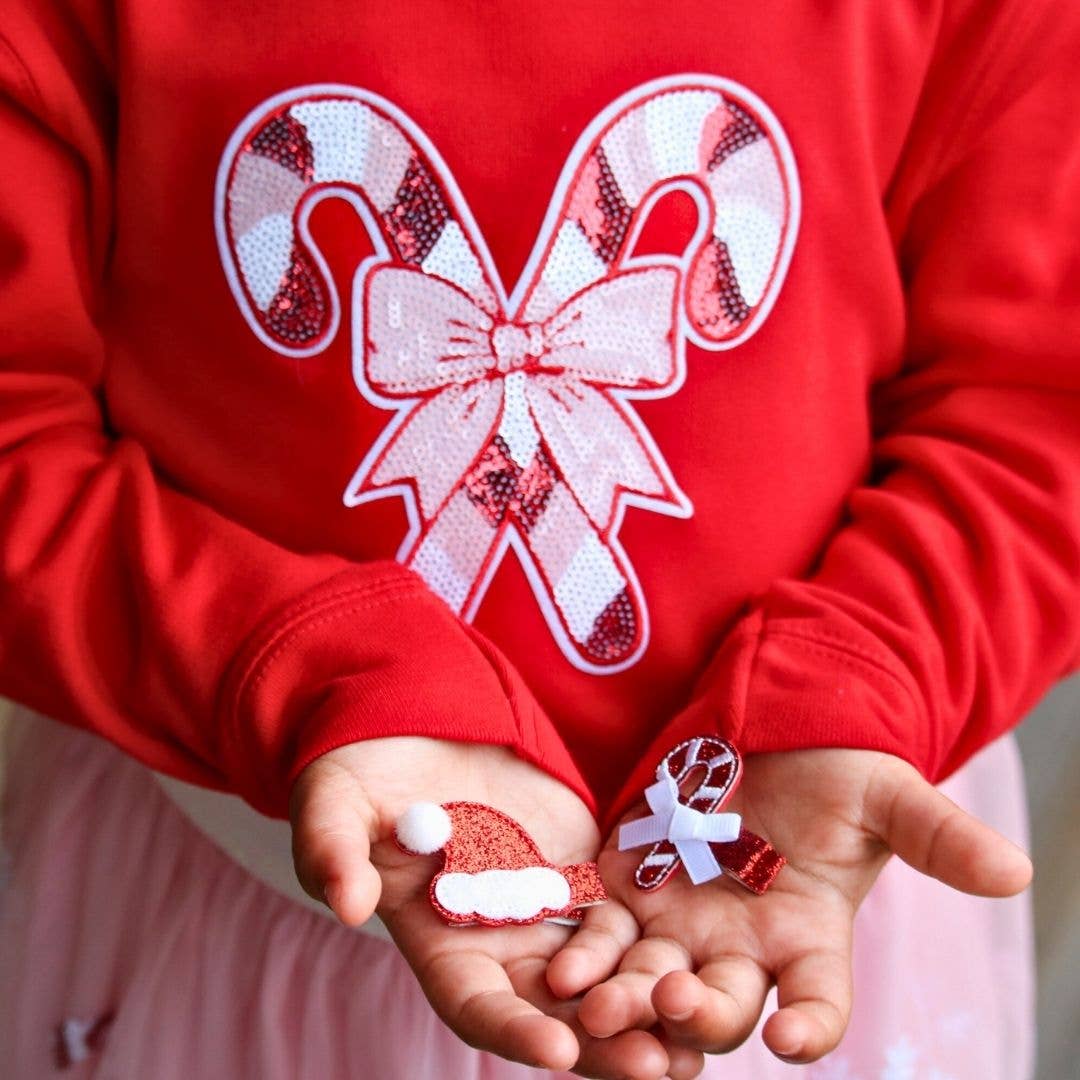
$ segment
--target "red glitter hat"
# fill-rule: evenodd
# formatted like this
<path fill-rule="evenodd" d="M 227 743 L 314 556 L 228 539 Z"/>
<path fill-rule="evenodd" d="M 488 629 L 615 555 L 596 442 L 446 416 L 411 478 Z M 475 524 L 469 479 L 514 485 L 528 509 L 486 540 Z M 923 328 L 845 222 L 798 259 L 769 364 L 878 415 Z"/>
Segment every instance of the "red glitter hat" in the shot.
<path fill-rule="evenodd" d="M 418 854 L 444 853 L 444 866 L 431 883 L 430 894 L 433 905 L 447 921 L 456 924 L 504 925 L 510 923 L 526 924 L 546 920 L 575 923 L 581 920 L 581 908 L 607 899 L 594 862 L 559 867 L 548 862 L 523 827 L 503 812 L 477 802 L 452 802 L 443 805 L 416 803 L 397 821 L 397 841 L 404 850 Z"/>

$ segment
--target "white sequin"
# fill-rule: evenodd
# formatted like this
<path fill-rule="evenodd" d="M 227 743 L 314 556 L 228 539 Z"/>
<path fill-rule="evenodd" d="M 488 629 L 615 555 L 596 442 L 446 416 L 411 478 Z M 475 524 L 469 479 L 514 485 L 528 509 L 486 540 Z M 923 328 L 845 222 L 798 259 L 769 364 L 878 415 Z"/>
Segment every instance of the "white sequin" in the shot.
<path fill-rule="evenodd" d="M 348 183 L 363 187 L 378 210 L 385 211 L 392 205 L 412 153 L 408 140 L 399 130 L 361 102 L 339 99 L 325 99 L 297 104 L 289 111 L 305 127 L 314 155 L 313 183 Z"/>
<path fill-rule="evenodd" d="M 478 291 L 483 284 L 483 271 L 478 259 L 468 243 L 462 230 L 456 221 L 451 220 L 446 223 L 437 241 L 422 263 L 422 268 L 426 273 L 441 277 L 458 285 L 470 293 Z"/>
<path fill-rule="evenodd" d="M 565 571 L 555 586 L 555 599 L 566 620 L 572 636 L 579 642 L 586 642 L 592 633 L 597 618 L 626 585 L 625 579 L 620 572 L 608 548 L 602 545 L 594 533 L 590 532 L 582 537 Z"/>
<path fill-rule="evenodd" d="M 503 412 L 498 433 L 506 442 L 510 455 L 517 464 L 524 467 L 530 462 L 540 444 L 540 437 L 530 413 L 526 391 L 526 376 L 521 372 L 511 372 L 504 380 Z"/>
<path fill-rule="evenodd" d="M 702 155 L 701 138 L 705 120 L 710 113 L 719 107 L 722 100 L 718 94 L 706 91 L 683 91 L 658 96 L 647 102 L 644 110 L 646 131 L 656 176 L 692 175 L 700 169 Z"/>
<path fill-rule="evenodd" d="M 785 214 L 785 197 L 775 155 L 768 140 L 761 139 L 732 154 L 708 175 L 707 182 L 715 203 L 714 232 L 727 246 L 743 298 L 752 307 L 760 302 L 776 262 Z"/>
<path fill-rule="evenodd" d="M 623 196 L 632 207 L 638 205 L 657 178 L 653 167 L 644 117 L 640 110 L 634 110 L 629 112 L 614 125 L 601 144 L 612 173 Z"/>
<path fill-rule="evenodd" d="M 343 100 L 322 100 L 295 105 L 290 113 L 304 126 L 313 150 L 314 160 L 313 183 L 346 182 L 361 185 L 365 182 L 365 166 L 368 154 L 374 115 L 368 107 L 359 102 Z"/>
<path fill-rule="evenodd" d="M 290 214 L 306 190 L 304 181 L 288 168 L 268 158 L 248 153 L 237 162 L 232 181 L 229 211 L 229 225 L 234 236 L 240 236 L 256 225 L 263 217 L 276 212 Z"/>
<path fill-rule="evenodd" d="M 606 273 L 606 265 L 593 249 L 587 238 L 577 224 L 571 221 L 564 221 L 560 227 L 542 275 L 552 294 L 562 303 L 583 287 L 597 280 Z"/>
<path fill-rule="evenodd" d="M 441 546 L 436 539 L 432 538 L 423 543 L 412 560 L 412 566 L 435 592 L 456 610 L 460 610 L 468 596 L 472 581 L 461 576 L 457 571 L 454 557 Z M 476 511 L 470 506 L 467 510 L 475 516 Z M 452 524 L 452 519 L 448 519 L 448 524 Z M 456 534 L 450 532 L 451 538 Z"/>
<path fill-rule="evenodd" d="M 264 217 L 250 230 L 236 239 L 237 256 L 245 279 L 257 306 L 263 310 L 267 308 L 279 290 L 283 277 L 290 267 L 293 239 L 293 228 L 291 216 L 283 213 L 274 213 Z"/>

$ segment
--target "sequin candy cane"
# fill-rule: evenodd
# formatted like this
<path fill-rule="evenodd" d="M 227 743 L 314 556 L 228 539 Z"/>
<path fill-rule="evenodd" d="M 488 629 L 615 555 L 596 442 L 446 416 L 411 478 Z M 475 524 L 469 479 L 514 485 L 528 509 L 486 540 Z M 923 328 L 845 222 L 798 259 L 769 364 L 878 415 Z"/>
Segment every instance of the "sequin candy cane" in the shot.
<path fill-rule="evenodd" d="M 725 872 L 746 888 L 760 895 L 765 892 L 786 861 L 768 842 L 742 826 L 740 815 L 717 813 L 734 793 L 742 777 L 742 758 L 732 744 L 719 738 L 706 736 L 686 740 L 672 749 L 657 768 L 657 783 L 645 792 L 653 815 L 622 825 L 619 836 L 619 850 L 628 850 L 649 843 L 653 845 L 635 871 L 635 883 L 643 890 L 656 890 L 666 883 L 684 860 L 693 883 L 699 884 Z M 682 790 L 697 772 L 699 782 L 687 793 Z"/>
<path fill-rule="evenodd" d="M 681 74 L 643 83 L 609 104 L 581 135 L 564 166 L 529 260 L 513 293 L 507 295 L 479 229 L 445 162 L 414 122 L 383 96 L 347 86 L 309 86 L 290 91 L 259 106 L 238 127 L 223 155 L 217 186 L 217 231 L 222 262 L 239 308 L 260 340 L 280 355 L 302 359 L 326 349 L 340 326 L 339 300 L 328 267 L 308 228 L 312 209 L 326 197 L 343 198 L 359 213 L 375 250 L 355 271 L 352 298 L 353 381 L 370 403 L 396 414 L 365 456 L 343 496 L 349 506 L 392 495 L 404 497 L 411 527 L 397 554 L 462 616 L 471 620 L 508 546 L 515 549 L 555 639 L 573 665 L 600 675 L 634 664 L 648 642 L 648 614 L 641 588 L 618 535 L 626 505 L 684 518 L 693 511 L 631 401 L 672 395 L 684 381 L 686 341 L 715 352 L 743 343 L 767 317 L 783 281 L 797 230 L 800 203 L 794 161 L 783 130 L 767 107 L 744 87 L 709 74 Z M 687 193 L 697 207 L 697 231 L 678 254 L 635 254 L 635 245 L 656 201 L 675 189 Z"/>

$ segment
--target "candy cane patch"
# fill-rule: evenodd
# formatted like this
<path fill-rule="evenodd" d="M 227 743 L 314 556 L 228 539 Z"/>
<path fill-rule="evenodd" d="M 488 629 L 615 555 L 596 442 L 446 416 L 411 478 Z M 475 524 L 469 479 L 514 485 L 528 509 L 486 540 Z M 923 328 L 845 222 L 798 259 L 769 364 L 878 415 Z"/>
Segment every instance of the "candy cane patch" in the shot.
<path fill-rule="evenodd" d="M 319 354 L 339 332 L 342 308 L 332 278 L 307 226 L 312 210 L 324 198 L 345 198 L 361 217 L 376 252 L 357 267 L 351 297 L 353 380 L 369 403 L 394 414 L 351 478 L 342 498 L 349 507 L 390 496 L 404 499 L 410 525 L 397 554 L 464 618 L 472 619 L 507 548 L 514 548 L 555 639 L 572 665 L 596 675 L 621 671 L 636 662 L 649 642 L 648 608 L 619 532 L 627 506 L 685 519 L 693 510 L 632 402 L 672 395 L 684 382 L 686 341 L 715 352 L 746 342 L 767 317 L 783 284 L 798 228 L 799 192 L 794 160 L 785 133 L 767 106 L 743 86 L 708 74 L 681 74 L 646 82 L 609 104 L 580 135 L 562 171 L 532 253 L 513 292 L 507 294 L 479 229 L 448 167 L 420 128 L 392 102 L 367 90 L 335 85 L 301 87 L 267 101 L 241 122 L 225 150 L 218 175 L 215 222 L 222 262 L 238 307 L 258 340 L 281 355 L 298 358 Z M 674 189 L 686 192 L 698 208 L 698 227 L 683 252 L 631 255 L 655 202 Z"/>

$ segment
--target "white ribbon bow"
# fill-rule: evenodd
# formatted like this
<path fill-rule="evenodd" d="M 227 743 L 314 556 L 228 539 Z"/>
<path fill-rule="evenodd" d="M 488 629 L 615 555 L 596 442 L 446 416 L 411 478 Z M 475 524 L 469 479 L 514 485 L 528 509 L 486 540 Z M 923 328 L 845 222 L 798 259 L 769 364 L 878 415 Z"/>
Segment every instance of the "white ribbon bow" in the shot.
<path fill-rule="evenodd" d="M 734 813 L 703 813 L 679 801 L 679 785 L 669 773 L 645 790 L 645 797 L 653 815 L 620 826 L 618 847 L 620 851 L 665 841 L 673 843 L 693 883 L 697 885 L 720 876 L 724 872 L 709 845 L 713 843 L 729 843 L 740 837 L 741 815 Z"/>

